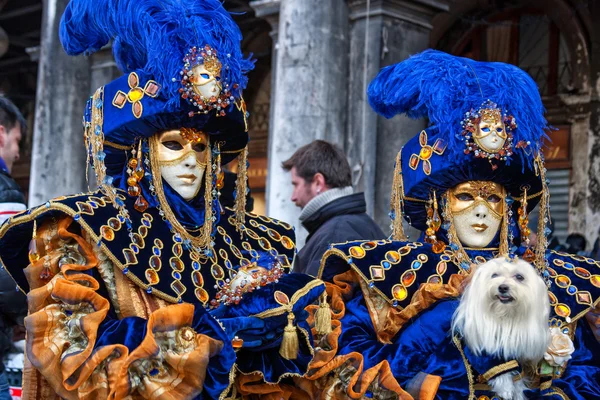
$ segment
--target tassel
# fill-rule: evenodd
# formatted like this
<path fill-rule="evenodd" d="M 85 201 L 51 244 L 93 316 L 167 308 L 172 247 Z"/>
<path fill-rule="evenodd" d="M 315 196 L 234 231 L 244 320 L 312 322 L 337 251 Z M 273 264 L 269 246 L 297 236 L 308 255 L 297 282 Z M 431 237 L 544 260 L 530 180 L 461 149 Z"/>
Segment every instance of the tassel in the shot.
<path fill-rule="evenodd" d="M 299 350 L 299 339 L 297 334 L 297 330 L 293 323 L 294 319 L 294 315 L 291 311 L 288 315 L 288 323 L 284 330 L 284 333 L 282 341 L 279 352 L 281 356 L 288 360 L 293 360 L 297 358 Z"/>
<path fill-rule="evenodd" d="M 329 304 L 327 302 L 327 294 L 326 291 L 323 295 L 319 305 L 319 309 L 315 313 L 315 327 L 318 334 L 325 335 L 331 333 L 331 313 Z"/>
<path fill-rule="evenodd" d="M 238 157 L 238 163 L 236 185 L 236 195 L 234 207 L 235 215 L 235 223 L 237 231 L 241 231 L 241 226 L 245 223 L 246 203 L 246 199 L 248 188 L 247 164 L 248 152 L 247 146 Z"/>
<path fill-rule="evenodd" d="M 395 240 L 406 241 L 407 237 L 403 228 L 403 207 L 404 195 L 401 160 L 401 152 L 398 152 L 395 164 L 390 205 L 391 209 L 392 227 L 392 239 Z"/>

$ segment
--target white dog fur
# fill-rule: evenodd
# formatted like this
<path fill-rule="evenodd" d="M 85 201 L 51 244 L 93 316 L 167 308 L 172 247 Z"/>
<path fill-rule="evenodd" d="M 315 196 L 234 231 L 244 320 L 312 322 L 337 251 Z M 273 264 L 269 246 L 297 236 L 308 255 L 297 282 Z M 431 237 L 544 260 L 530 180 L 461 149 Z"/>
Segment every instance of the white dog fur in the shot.
<path fill-rule="evenodd" d="M 462 336 L 466 344 L 476 356 L 484 352 L 489 355 L 494 355 L 507 361 L 517 360 L 522 367 L 524 363 L 536 364 L 542 359 L 549 342 L 548 322 L 550 305 L 545 283 L 536 272 L 533 266 L 521 259 L 510 260 L 505 258 L 496 258 L 478 266 L 463 294 L 459 305 L 453 317 L 452 332 Z M 489 383 L 496 394 L 506 400 L 520 400 L 525 398 L 523 393 L 525 386 L 522 380 L 513 381 L 513 373 L 507 373 L 492 379 Z"/>

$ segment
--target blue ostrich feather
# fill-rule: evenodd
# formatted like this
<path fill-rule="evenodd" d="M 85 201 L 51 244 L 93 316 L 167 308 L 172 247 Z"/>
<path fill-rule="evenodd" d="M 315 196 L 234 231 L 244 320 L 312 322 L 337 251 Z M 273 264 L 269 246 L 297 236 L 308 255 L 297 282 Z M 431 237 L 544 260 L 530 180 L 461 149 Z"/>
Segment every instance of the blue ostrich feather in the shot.
<path fill-rule="evenodd" d="M 437 136 L 445 137 L 450 152 L 460 155 L 464 149 L 461 123 L 468 111 L 478 109 L 486 99 L 495 102 L 503 111 L 515 117 L 518 127 L 513 133 L 514 143 L 525 141 L 530 143 L 527 149 L 516 151 L 524 165 L 532 165 L 531 151 L 537 152 L 541 149 L 542 139 L 547 138 L 548 123 L 544 117 L 544 107 L 536 84 L 526 72 L 513 65 L 494 62 L 479 62 L 466 58 L 458 57 L 434 50 L 426 50 L 399 63 L 383 68 L 367 89 L 370 106 L 383 117 L 390 118 L 398 114 L 405 114 L 411 118 L 427 117 Z"/>
<path fill-rule="evenodd" d="M 234 96 L 238 97 L 247 84 L 246 73 L 253 68 L 253 61 L 243 56 L 240 45 L 242 36 L 238 26 L 219 0 L 71 0 L 63 15 L 60 26 L 60 40 L 68 55 L 89 54 L 94 53 L 113 40 L 113 54 L 120 69 L 126 73 L 140 69 L 150 75 L 164 87 L 160 94 L 169 96 L 174 101 L 180 101 L 177 91 L 181 86 L 178 81 L 172 82 L 173 78 L 179 81 L 184 56 L 192 46 L 202 47 L 207 44 L 217 50 L 218 56 L 223 66 L 221 76 L 221 81 L 240 85 L 231 89 Z"/>

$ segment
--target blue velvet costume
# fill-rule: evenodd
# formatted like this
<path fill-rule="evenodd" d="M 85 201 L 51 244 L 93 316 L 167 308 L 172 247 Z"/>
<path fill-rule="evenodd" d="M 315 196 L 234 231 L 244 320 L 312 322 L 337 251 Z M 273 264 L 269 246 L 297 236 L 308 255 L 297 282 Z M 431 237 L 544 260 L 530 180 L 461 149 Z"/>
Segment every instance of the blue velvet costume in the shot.
<path fill-rule="evenodd" d="M 375 111 L 389 118 L 401 112 L 415 118 L 428 116 L 431 126 L 404 144 L 396 160 L 391 214 L 394 231 L 390 241 L 358 241 L 332 245 L 322 261 L 319 277 L 326 282 L 333 312 L 334 331 L 320 341 L 327 344 L 322 359 L 308 374 L 329 388 L 326 377 L 338 376 L 338 397 L 364 395 L 376 398 L 499 399 L 490 389 L 489 380 L 506 372 L 519 372 L 531 379 L 526 398 L 585 399 L 600 398 L 600 320 L 598 316 L 600 297 L 600 263 L 589 258 L 546 250 L 548 189 L 541 154 L 541 144 L 547 124 L 543 116 L 543 107 L 535 84 L 527 74 L 513 66 L 497 63 L 482 63 L 429 50 L 392 66 L 384 68 L 369 87 L 369 100 Z M 548 284 L 551 308 L 549 326 L 558 328 L 574 341 L 575 351 L 566 365 L 548 369 L 545 365 L 526 365 L 491 354 L 475 356 L 461 338 L 451 336 L 451 322 L 467 278 L 476 266 L 498 256 L 529 258 Z M 432 229 L 431 218 L 435 191 L 442 217 L 449 217 L 446 191 L 466 181 L 491 181 L 502 185 L 506 189 L 505 208 L 501 228 L 486 248 L 465 248 L 457 238 L 450 217 L 444 220 L 433 236 L 424 233 L 418 242 L 407 241 L 402 229 L 402 217 L 419 230 Z M 490 103 L 503 112 L 505 124 L 515 123 L 501 152 L 488 151 L 474 144 L 465 119 L 479 117 L 481 110 L 491 108 Z M 528 213 L 540 202 L 540 218 L 537 247 L 520 246 L 523 234 L 517 227 L 517 209 L 524 206 L 526 200 Z"/>
<path fill-rule="evenodd" d="M 111 41 L 116 61 L 125 74 L 97 90 L 88 102 L 84 118 L 86 149 L 100 187 L 93 192 L 57 198 L 9 219 L 0 229 L 0 258 L 21 290 L 29 294 L 27 361 L 24 377 L 24 398 L 147 398 L 222 398 L 232 392 L 242 393 L 234 379 L 243 374 L 257 374 L 263 383 L 277 383 L 285 377 L 304 375 L 314 352 L 305 309 L 325 291 L 323 282 L 307 276 L 288 273 L 295 251 L 293 227 L 283 222 L 245 212 L 247 113 L 241 94 L 253 63 L 241 54 L 239 29 L 219 1 L 152 1 L 72 0 L 63 15 L 60 34 L 64 49 L 71 55 L 94 52 Z M 158 132 L 184 129 L 195 134 L 200 131 L 208 135 L 207 164 L 201 188 L 195 197 L 187 201 L 162 178 L 150 142 Z M 218 202 L 219 168 L 238 157 L 237 195 L 234 209 L 223 209 Z M 195 64 L 217 71 L 220 92 L 209 100 L 194 93 L 190 84 Z M 228 294 L 224 290 L 242 270 L 256 265 L 252 288 L 244 281 L 236 302 L 220 303 Z M 283 275 L 272 272 L 279 268 Z"/>

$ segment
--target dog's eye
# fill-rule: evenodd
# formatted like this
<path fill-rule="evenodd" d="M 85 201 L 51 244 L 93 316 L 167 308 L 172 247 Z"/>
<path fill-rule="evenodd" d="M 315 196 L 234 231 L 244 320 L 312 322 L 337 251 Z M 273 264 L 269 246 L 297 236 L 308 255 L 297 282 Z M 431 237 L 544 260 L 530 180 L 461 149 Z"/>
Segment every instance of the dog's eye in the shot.
<path fill-rule="evenodd" d="M 522 281 L 526 278 L 522 277 L 524 276 L 520 274 L 516 274 L 515 277 L 515 279 L 519 281 Z"/>
<path fill-rule="evenodd" d="M 498 274 L 497 273 L 493 273 L 491 277 L 494 278 L 498 277 Z"/>

